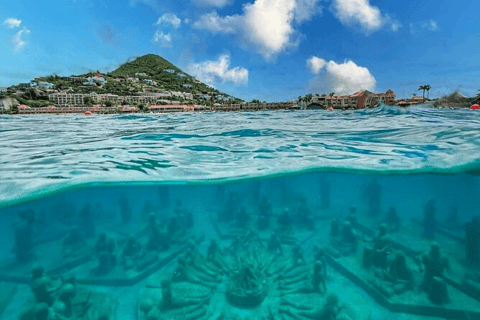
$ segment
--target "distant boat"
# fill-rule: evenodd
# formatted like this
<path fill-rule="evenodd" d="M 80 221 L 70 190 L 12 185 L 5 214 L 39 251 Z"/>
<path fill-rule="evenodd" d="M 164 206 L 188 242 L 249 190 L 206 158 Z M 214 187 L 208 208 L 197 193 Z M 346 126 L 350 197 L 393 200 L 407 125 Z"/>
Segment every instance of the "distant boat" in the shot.
<path fill-rule="evenodd" d="M 471 106 L 471 109 L 474 110 L 479 110 L 480 109 L 480 105 L 476 104 L 475 104 Z"/>
<path fill-rule="evenodd" d="M 93 115 L 92 114 L 92 112 L 90 111 L 85 111 L 84 115 L 89 116 Z"/>

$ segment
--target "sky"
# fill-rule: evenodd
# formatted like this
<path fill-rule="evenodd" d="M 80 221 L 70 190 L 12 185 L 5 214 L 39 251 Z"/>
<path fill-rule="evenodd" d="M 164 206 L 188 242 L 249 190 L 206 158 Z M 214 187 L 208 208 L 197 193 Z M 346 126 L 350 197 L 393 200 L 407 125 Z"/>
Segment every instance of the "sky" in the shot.
<path fill-rule="evenodd" d="M 0 80 L 0 87 L 28 81 L 36 77 L 55 74 L 64 76 L 98 70 L 105 72 L 111 71 L 130 59 L 149 53 L 158 54 L 190 74 L 222 91 L 245 100 L 285 101 L 309 94 L 325 93 L 348 94 L 363 89 L 380 93 L 392 88 L 399 99 L 422 93 L 417 87 L 428 84 L 432 87 L 428 95 L 433 98 L 458 90 L 468 96 L 476 95 L 479 89 L 480 51 L 477 46 L 480 39 L 480 1 L 476 0 L 264 0 L 18 0 L 0 2 Z"/>

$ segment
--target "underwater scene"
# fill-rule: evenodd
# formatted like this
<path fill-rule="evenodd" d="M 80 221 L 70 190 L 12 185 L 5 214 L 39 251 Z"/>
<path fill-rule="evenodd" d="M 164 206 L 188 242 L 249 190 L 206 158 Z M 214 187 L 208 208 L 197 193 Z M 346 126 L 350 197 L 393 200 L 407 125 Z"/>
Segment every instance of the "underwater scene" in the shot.
<path fill-rule="evenodd" d="M 347 112 L 312 111 L 84 117 L 79 115 L 63 116 L 0 117 L 0 240 L 0 319 L 170 320 L 317 319 L 323 320 L 424 319 L 480 319 L 480 115 L 461 110 L 437 111 L 423 106 L 406 110 L 393 107 Z"/>

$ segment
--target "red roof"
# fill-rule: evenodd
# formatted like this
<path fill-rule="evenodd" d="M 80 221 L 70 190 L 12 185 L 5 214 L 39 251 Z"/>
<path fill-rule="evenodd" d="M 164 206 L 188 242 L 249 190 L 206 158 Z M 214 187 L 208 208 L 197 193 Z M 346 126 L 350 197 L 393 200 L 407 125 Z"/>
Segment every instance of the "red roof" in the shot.
<path fill-rule="evenodd" d="M 25 105 L 18 105 L 18 109 L 20 110 L 24 110 L 30 108 L 29 106 Z"/>

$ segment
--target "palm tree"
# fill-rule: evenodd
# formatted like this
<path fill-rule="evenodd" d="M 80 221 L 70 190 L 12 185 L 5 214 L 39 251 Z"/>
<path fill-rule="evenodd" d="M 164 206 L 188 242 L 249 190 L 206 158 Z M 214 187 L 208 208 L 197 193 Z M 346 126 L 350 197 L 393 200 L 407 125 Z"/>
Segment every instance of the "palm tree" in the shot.
<path fill-rule="evenodd" d="M 425 89 L 427 92 L 427 99 L 429 96 L 429 91 L 431 88 L 431 86 L 429 85 L 424 86 L 427 88 Z"/>
<path fill-rule="evenodd" d="M 329 93 L 329 96 L 334 96 L 335 94 L 336 93 L 333 92 Z"/>
<path fill-rule="evenodd" d="M 412 94 L 414 98 L 415 97 L 418 95 L 415 93 Z"/>
<path fill-rule="evenodd" d="M 427 85 L 422 85 L 424 86 L 419 86 L 418 90 L 423 90 L 423 96 L 422 94 L 423 100 L 423 101 L 425 100 L 424 96 L 425 92 L 427 89 Z"/>

